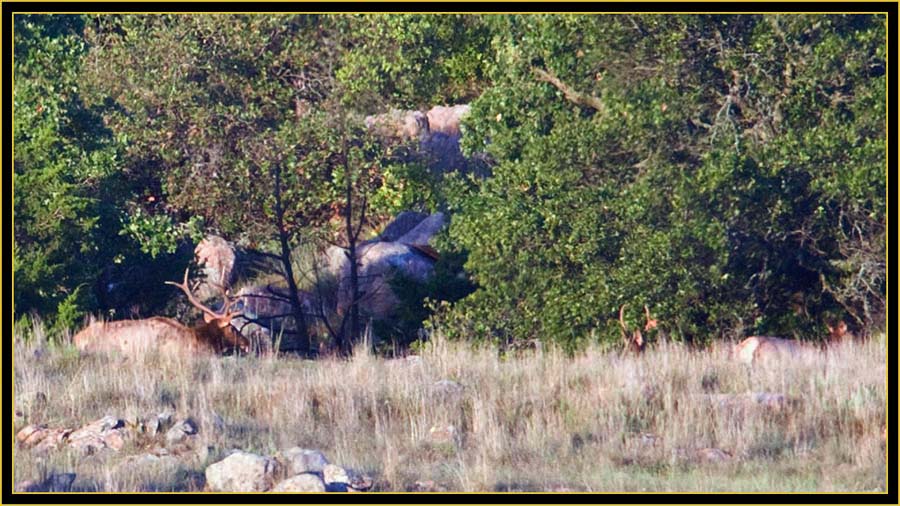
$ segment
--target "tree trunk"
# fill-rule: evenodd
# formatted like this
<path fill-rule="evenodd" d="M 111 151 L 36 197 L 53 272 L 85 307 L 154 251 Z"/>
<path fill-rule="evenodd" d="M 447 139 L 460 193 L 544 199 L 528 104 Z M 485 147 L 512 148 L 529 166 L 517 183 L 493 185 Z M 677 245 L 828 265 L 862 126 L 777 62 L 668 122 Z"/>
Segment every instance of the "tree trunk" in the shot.
<path fill-rule="evenodd" d="M 299 296 L 299 291 L 294 276 L 291 260 L 291 251 L 288 239 L 289 235 L 284 222 L 284 212 L 281 199 L 281 168 L 279 164 L 274 167 L 275 186 L 274 190 L 276 219 L 281 252 L 280 257 L 288 287 L 291 307 L 299 337 L 299 346 L 302 353 L 309 354 L 310 350 L 310 345 L 305 318 Z"/>
<path fill-rule="evenodd" d="M 353 202 L 352 185 L 345 140 L 344 145 L 344 162 L 346 185 L 346 229 L 348 244 L 348 255 L 350 263 L 350 291 L 351 295 L 349 335 L 345 336 L 342 343 L 342 352 L 346 355 L 350 354 L 353 342 L 359 337 L 359 299 L 360 301 L 357 256 L 357 243 L 358 233 L 354 233 L 352 218 Z"/>

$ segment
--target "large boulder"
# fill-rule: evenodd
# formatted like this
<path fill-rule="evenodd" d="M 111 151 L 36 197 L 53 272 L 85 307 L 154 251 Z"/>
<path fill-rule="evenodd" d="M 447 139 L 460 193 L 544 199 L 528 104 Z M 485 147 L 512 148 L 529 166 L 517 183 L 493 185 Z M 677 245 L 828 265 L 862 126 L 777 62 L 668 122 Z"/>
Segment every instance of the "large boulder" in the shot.
<path fill-rule="evenodd" d="M 270 351 L 276 337 L 281 336 L 281 350 L 288 350 L 293 348 L 299 336 L 294 316 L 288 288 L 278 284 L 271 283 L 243 287 L 236 295 L 239 300 L 236 308 L 241 311 L 242 316 L 234 318 L 231 323 L 236 330 L 250 340 L 256 350 L 263 353 Z M 317 310 L 314 295 L 301 289 L 297 295 L 304 315 L 316 314 Z"/>
<path fill-rule="evenodd" d="M 424 213 L 412 211 L 403 211 L 396 216 L 384 229 L 378 236 L 378 240 L 387 242 L 396 241 L 401 237 L 406 234 L 428 217 L 428 215 Z"/>
<path fill-rule="evenodd" d="M 397 139 L 406 140 L 417 139 L 421 136 L 429 133 L 429 125 L 427 116 L 419 111 L 401 110 L 393 109 L 386 113 L 368 116 L 365 119 L 365 127 L 380 137 L 390 139 Z"/>
<path fill-rule="evenodd" d="M 447 219 L 444 213 L 437 212 L 423 220 L 410 230 L 396 240 L 396 242 L 411 245 L 421 245 L 430 244 L 433 237 L 447 225 Z"/>
<path fill-rule="evenodd" d="M 205 472 L 207 488 L 214 492 L 264 492 L 273 487 L 278 466 L 277 462 L 271 458 L 241 451 L 236 451 L 223 460 L 207 467 Z"/>
<path fill-rule="evenodd" d="M 431 133 L 442 133 L 458 137 L 460 134 L 460 126 L 462 118 L 471 110 L 469 104 L 461 104 L 452 106 L 436 106 L 429 110 L 426 115 Z"/>
<path fill-rule="evenodd" d="M 378 319 L 386 319 L 393 315 L 399 304 L 399 298 L 394 292 L 390 284 L 397 274 L 419 282 L 424 282 L 434 274 L 434 259 L 412 246 L 397 242 L 375 242 L 362 245 L 357 252 L 358 272 L 358 287 L 361 297 L 359 307 L 362 315 Z M 350 278 L 350 263 L 345 254 L 338 271 L 339 283 L 337 311 L 342 314 L 348 310 L 352 301 Z"/>
<path fill-rule="evenodd" d="M 230 286 L 233 280 L 234 269 L 236 256 L 234 248 L 223 238 L 215 235 L 210 235 L 203 239 L 195 248 L 195 257 L 198 265 L 202 266 L 207 281 L 225 287 Z"/>

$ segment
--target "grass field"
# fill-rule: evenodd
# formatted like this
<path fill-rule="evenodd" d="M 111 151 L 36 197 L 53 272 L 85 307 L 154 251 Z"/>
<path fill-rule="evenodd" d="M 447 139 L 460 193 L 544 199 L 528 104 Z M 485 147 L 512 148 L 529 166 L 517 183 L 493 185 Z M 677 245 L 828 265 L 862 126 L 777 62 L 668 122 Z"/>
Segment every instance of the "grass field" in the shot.
<path fill-rule="evenodd" d="M 128 462 L 143 450 L 135 444 L 85 457 L 67 448 L 41 455 L 19 447 L 14 454 L 15 481 L 34 480 L 55 472 L 76 472 L 75 491 L 194 491 L 202 489 L 203 470 L 234 448 L 269 455 L 292 445 L 321 450 L 332 462 L 372 475 L 376 491 L 407 491 L 418 481 L 431 480 L 450 491 L 520 491 L 883 492 L 885 488 L 885 336 L 810 355 L 784 366 L 750 371 L 729 360 L 726 346 L 696 352 L 665 342 L 636 357 L 590 349 L 571 358 L 554 349 L 503 356 L 495 350 L 436 338 L 421 351 L 421 360 L 385 360 L 360 351 L 352 360 L 304 360 L 288 357 L 228 357 L 166 362 L 155 356 L 136 361 L 105 355 L 81 356 L 71 345 L 48 345 L 39 324 L 16 331 L 15 380 L 16 431 L 30 423 L 73 428 L 110 414 L 124 419 L 168 410 L 200 421 L 200 438 L 209 451 L 197 458 L 140 466 Z M 790 401 L 773 407 L 722 401 L 747 392 L 779 393 Z M 430 435 L 431 427 L 443 428 L 453 425 L 452 436 L 440 441 Z"/>

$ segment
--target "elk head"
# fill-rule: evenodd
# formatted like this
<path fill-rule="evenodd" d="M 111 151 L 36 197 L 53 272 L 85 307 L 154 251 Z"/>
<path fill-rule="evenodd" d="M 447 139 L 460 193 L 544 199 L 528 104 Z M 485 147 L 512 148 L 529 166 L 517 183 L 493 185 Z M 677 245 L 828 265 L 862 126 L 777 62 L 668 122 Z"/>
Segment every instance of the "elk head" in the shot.
<path fill-rule="evenodd" d="M 843 342 L 852 340 L 854 336 L 849 330 L 845 320 L 841 320 L 833 326 L 830 324 L 826 323 L 826 327 L 829 329 L 828 344 L 838 344 Z"/>
<path fill-rule="evenodd" d="M 171 281 L 166 281 L 167 284 L 180 288 L 185 294 L 189 302 L 203 313 L 204 323 L 199 325 L 194 328 L 198 338 L 208 343 L 218 350 L 223 350 L 227 348 L 233 348 L 245 353 L 250 350 L 250 342 L 231 325 L 232 318 L 242 316 L 241 312 L 231 310 L 240 298 L 231 298 L 226 290 L 220 284 L 224 301 L 223 309 L 217 313 L 203 304 L 195 297 L 188 285 L 188 277 L 189 269 L 186 268 L 183 282 L 179 283 Z"/>
<path fill-rule="evenodd" d="M 644 351 L 645 343 L 640 327 L 630 332 L 624 321 L 624 312 L 626 305 L 623 304 L 620 309 L 619 316 L 619 320 L 625 349 L 638 353 Z M 651 318 L 648 307 L 645 305 L 646 324 L 644 326 L 643 331 L 649 331 L 655 329 L 658 325 L 658 321 Z"/>

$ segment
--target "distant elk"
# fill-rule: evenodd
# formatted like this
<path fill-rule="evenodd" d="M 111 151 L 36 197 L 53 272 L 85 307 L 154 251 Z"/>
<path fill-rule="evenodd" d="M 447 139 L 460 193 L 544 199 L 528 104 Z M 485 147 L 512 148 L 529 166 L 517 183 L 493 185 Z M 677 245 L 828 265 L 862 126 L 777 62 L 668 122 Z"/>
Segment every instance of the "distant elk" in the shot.
<path fill-rule="evenodd" d="M 620 309 L 619 318 L 619 322 L 621 327 L 624 349 L 637 353 L 643 352 L 646 344 L 640 327 L 630 331 L 624 321 L 624 312 L 626 305 L 623 304 Z M 647 332 L 657 328 L 659 322 L 655 319 L 651 318 L 650 311 L 645 304 L 644 309 L 646 321 L 642 331 Z"/>
<path fill-rule="evenodd" d="M 804 353 L 818 351 L 818 347 L 812 344 L 803 343 L 799 341 L 767 336 L 750 336 L 732 347 L 732 359 L 749 366 L 800 357 Z M 828 324 L 829 334 L 825 346 L 837 345 L 853 339 L 853 335 L 848 330 L 847 324 L 842 320 L 835 325 Z"/>
<path fill-rule="evenodd" d="M 183 283 L 165 282 L 181 289 L 191 304 L 203 312 L 204 321 L 193 327 L 188 327 L 173 319 L 162 317 L 153 317 L 145 319 L 108 322 L 102 321 L 94 322 L 74 336 L 73 341 L 78 349 L 84 351 L 116 351 L 128 356 L 140 356 L 150 351 L 157 350 L 164 355 L 190 356 L 199 355 L 222 354 L 230 350 L 250 351 L 250 342 L 231 326 L 232 319 L 241 315 L 231 310 L 238 299 L 230 299 L 223 289 L 224 305 L 221 311 L 217 312 L 200 303 L 193 294 L 188 286 L 188 270 L 186 270 Z"/>

